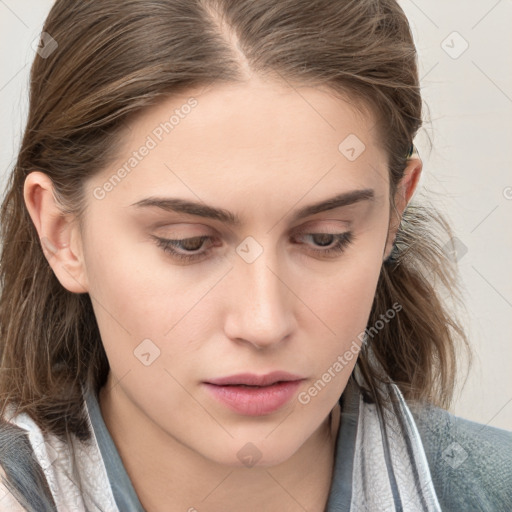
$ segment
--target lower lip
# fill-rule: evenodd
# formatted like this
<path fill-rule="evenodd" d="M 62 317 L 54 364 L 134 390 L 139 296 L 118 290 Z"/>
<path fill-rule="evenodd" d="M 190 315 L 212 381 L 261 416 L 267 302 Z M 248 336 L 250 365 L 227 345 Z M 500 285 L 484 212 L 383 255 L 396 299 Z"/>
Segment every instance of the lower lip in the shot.
<path fill-rule="evenodd" d="M 258 416 L 273 413 L 289 402 L 296 392 L 302 380 L 296 380 L 294 381 L 285 381 L 263 387 L 222 386 L 205 383 L 206 388 L 215 398 L 223 403 L 232 410 L 238 413 L 250 416 Z"/>

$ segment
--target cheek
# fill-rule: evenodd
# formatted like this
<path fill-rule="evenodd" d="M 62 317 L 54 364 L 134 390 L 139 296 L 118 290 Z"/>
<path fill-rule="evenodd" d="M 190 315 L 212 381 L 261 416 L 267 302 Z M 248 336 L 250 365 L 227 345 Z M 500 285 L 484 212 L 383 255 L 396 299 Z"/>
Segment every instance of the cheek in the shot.
<path fill-rule="evenodd" d="M 368 252 L 361 256 L 355 255 L 334 264 L 328 274 L 320 276 L 312 274 L 306 275 L 299 280 L 295 289 L 299 297 L 303 298 L 305 304 L 309 306 L 312 312 L 325 323 L 325 333 L 333 335 L 338 340 L 353 336 L 356 331 L 364 330 L 370 313 L 374 298 L 381 267 L 381 259 L 379 253 L 374 251 L 373 253 Z"/>
<path fill-rule="evenodd" d="M 205 266 L 198 272 L 198 266 L 175 266 L 162 251 L 150 242 L 142 243 L 131 237 L 113 236 L 112 232 L 93 240 L 89 247 L 96 248 L 88 254 L 86 263 L 92 301 L 102 340 L 114 371 L 117 364 L 118 374 L 126 372 L 134 363 L 139 363 L 134 358 L 144 340 L 150 339 L 157 348 L 150 343 L 145 342 L 159 357 L 155 361 L 159 365 L 171 359 L 175 363 L 180 361 L 187 362 L 187 354 L 197 351 L 197 340 L 205 338 L 204 332 L 208 324 L 205 318 L 213 318 L 215 305 L 211 300 L 216 285 L 229 268 L 228 262 L 209 267 Z"/>
<path fill-rule="evenodd" d="M 322 323 L 308 315 L 302 329 L 308 332 L 308 339 L 316 340 L 313 350 L 311 345 L 304 346 L 305 355 L 310 362 L 315 377 L 307 388 L 303 389 L 298 401 L 307 407 L 311 407 L 325 414 L 339 398 L 344 389 L 357 361 L 374 298 L 379 269 L 377 260 L 377 269 L 370 271 L 365 265 L 334 275 L 326 288 L 312 288 L 306 296 L 316 297 L 313 310 Z"/>
<path fill-rule="evenodd" d="M 300 297 L 315 298 L 303 301 L 311 308 L 314 315 L 308 310 L 303 313 L 301 330 L 307 332 L 308 339 L 317 340 L 314 352 L 307 351 L 317 377 L 324 382 L 329 382 L 328 391 L 322 394 L 326 404 L 342 391 L 356 362 L 373 303 L 381 266 L 381 257 L 382 249 L 378 247 L 366 247 L 365 250 L 333 265 L 329 277 L 320 279 L 315 275 L 301 281 Z"/>
<path fill-rule="evenodd" d="M 143 339 L 160 337 L 163 331 L 168 329 L 172 321 L 168 316 L 168 305 L 166 301 L 172 301 L 171 292 L 176 284 L 158 279 L 158 274 L 148 260 L 147 250 L 143 245 L 132 240 L 120 229 L 116 229 L 109 223 L 109 229 L 95 232 L 88 240 L 89 249 L 85 255 L 88 280 L 90 285 L 89 292 L 102 339 L 109 359 L 112 352 L 113 358 L 133 356 L 132 352 Z"/>
<path fill-rule="evenodd" d="M 165 265 L 165 255 L 150 241 L 140 239 L 140 235 L 136 236 L 125 226 L 116 226 L 113 222 L 106 231 L 95 232 L 88 242 L 90 248 L 86 255 L 86 264 L 91 296 L 97 299 L 99 310 L 103 305 L 103 316 L 108 312 L 111 316 L 110 321 L 119 321 L 127 331 L 139 330 L 141 320 L 148 327 L 154 324 L 155 318 L 160 318 L 162 323 L 171 324 L 172 318 L 166 319 L 165 315 L 169 313 L 169 306 L 179 306 L 182 296 L 190 291 L 187 287 L 187 282 L 180 270 L 173 272 L 169 265 Z M 156 331 L 161 335 L 162 326 L 154 326 Z"/>

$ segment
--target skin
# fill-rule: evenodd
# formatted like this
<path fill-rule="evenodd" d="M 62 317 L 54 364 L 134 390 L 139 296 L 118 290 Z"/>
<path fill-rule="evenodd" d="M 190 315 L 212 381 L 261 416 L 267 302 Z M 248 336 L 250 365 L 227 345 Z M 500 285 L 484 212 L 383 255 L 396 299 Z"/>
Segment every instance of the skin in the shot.
<path fill-rule="evenodd" d="M 410 159 L 396 197 L 397 211 L 390 210 L 386 156 L 380 145 L 372 117 L 356 111 L 351 104 L 325 90 L 290 87 L 253 78 L 249 81 L 188 91 L 151 107 L 134 119 L 118 161 L 86 182 L 88 206 L 83 234 L 71 216 L 63 216 L 53 198 L 51 180 L 36 169 L 26 179 L 24 193 L 26 204 L 54 273 L 68 291 L 90 294 L 111 370 L 99 397 L 102 414 L 141 502 L 147 511 L 230 511 L 249 510 L 284 511 L 323 511 L 328 498 L 339 417 L 338 401 L 356 362 L 355 356 L 307 405 L 295 398 L 274 413 L 257 417 L 240 416 L 212 398 L 204 389 L 202 381 L 241 372 L 262 374 L 283 369 L 305 378 L 297 393 L 307 391 L 353 343 L 366 327 L 382 262 L 389 255 L 398 222 L 418 183 L 422 165 L 418 158 Z M 199 104 L 101 200 L 93 195 L 163 121 L 193 95 Z M 233 227 L 219 221 L 185 214 L 130 207 L 133 202 L 154 195 L 176 197 L 203 202 L 239 214 L 243 224 Z M 217 242 L 200 247 L 208 256 L 193 263 L 182 263 L 158 247 L 150 235 L 179 239 L 211 235 Z M 290 220 L 297 209 L 348 190 L 372 188 L 376 199 L 314 214 L 295 222 Z M 341 233 L 352 231 L 355 239 L 343 252 L 326 257 L 312 252 L 337 241 L 297 235 L 302 229 L 307 233 Z M 367 147 L 351 162 L 337 148 L 349 134 L 355 134 Z M 147 367 L 133 354 L 144 338 L 157 345 L 161 354 Z M 250 264 L 235 250 L 250 235 L 264 251 Z M 250 441 L 262 456 L 253 467 L 246 467 L 236 455 Z"/>

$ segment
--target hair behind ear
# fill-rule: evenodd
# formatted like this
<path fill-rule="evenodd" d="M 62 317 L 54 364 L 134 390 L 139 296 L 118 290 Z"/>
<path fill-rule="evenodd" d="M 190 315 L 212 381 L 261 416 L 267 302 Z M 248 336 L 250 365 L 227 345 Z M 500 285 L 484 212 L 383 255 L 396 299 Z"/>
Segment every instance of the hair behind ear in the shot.
<path fill-rule="evenodd" d="M 367 342 L 363 344 L 357 364 L 375 395 L 377 389 L 376 382 L 394 380 L 407 400 L 427 401 L 440 407 L 448 408 L 452 401 L 456 383 L 457 361 L 462 354 L 459 347 L 465 350 L 469 369 L 472 359 L 472 353 L 463 326 L 441 299 L 441 291 L 446 291 L 456 305 L 464 305 L 459 291 L 456 262 L 449 256 L 449 247 L 453 238 L 451 228 L 443 215 L 432 206 L 419 205 L 412 200 L 405 210 L 397 235 L 395 252 L 390 260 L 383 264 L 367 328 Z M 395 311 L 391 316 L 385 322 L 381 316 L 388 311 Z M 444 238 L 446 243 L 441 245 Z"/>

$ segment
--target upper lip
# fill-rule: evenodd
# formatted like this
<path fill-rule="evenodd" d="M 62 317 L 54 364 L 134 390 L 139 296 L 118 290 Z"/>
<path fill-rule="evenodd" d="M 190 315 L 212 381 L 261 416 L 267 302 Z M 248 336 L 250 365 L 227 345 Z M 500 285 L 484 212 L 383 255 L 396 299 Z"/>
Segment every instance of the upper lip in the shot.
<path fill-rule="evenodd" d="M 242 373 L 210 380 L 206 382 L 208 383 L 216 385 L 236 385 L 241 384 L 259 386 L 266 386 L 274 384 L 281 381 L 289 381 L 302 380 L 303 377 L 282 371 L 275 371 L 264 375 L 259 375 L 248 373 Z"/>

